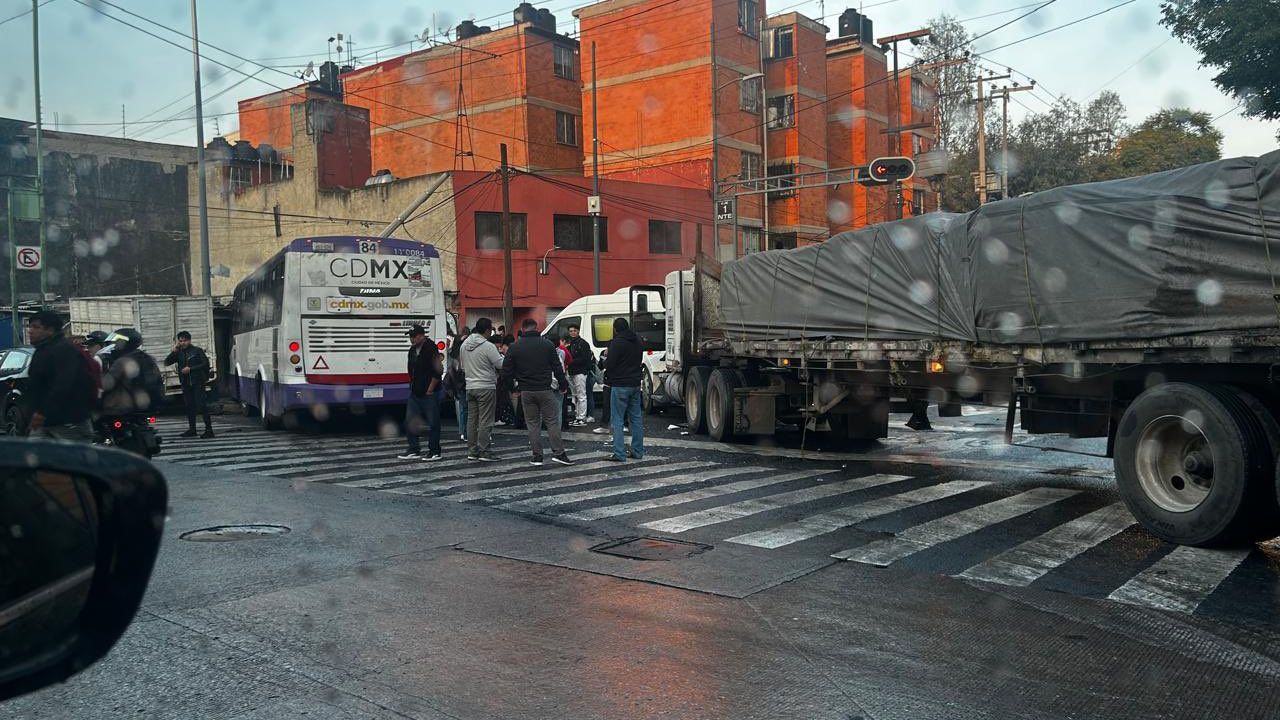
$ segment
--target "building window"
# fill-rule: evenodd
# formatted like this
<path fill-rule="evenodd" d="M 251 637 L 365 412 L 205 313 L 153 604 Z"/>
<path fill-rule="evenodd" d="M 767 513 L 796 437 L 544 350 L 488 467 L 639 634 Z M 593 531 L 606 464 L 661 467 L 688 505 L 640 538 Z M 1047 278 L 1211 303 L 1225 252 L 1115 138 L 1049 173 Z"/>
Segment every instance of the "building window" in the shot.
<path fill-rule="evenodd" d="M 553 219 L 553 235 L 555 247 L 559 249 L 593 252 L 593 216 L 561 215 L 555 215 Z M 600 216 L 600 252 L 607 252 L 608 229 L 607 217 Z"/>
<path fill-rule="evenodd" d="M 770 236 L 770 249 L 793 249 L 797 247 L 797 235 L 793 232 L 785 233 L 772 233 Z"/>
<path fill-rule="evenodd" d="M 777 59 L 790 57 L 794 54 L 793 41 L 793 28 L 789 26 L 778 28 L 772 31 L 770 41 L 770 58 Z"/>
<path fill-rule="evenodd" d="M 477 250 L 503 250 L 502 227 L 502 213 L 477 211 L 475 215 L 476 245 Z M 511 227 L 511 246 L 513 250 L 527 250 L 527 215 L 523 213 L 510 213 Z"/>
<path fill-rule="evenodd" d="M 578 146 L 577 120 L 577 116 L 572 114 L 559 111 L 556 111 L 556 139 L 558 143 L 567 145 Z"/>
<path fill-rule="evenodd" d="M 741 151 L 741 168 L 739 176 L 741 180 L 748 180 L 759 179 L 762 175 L 762 158 L 760 154 L 746 151 Z"/>
<path fill-rule="evenodd" d="M 928 212 L 927 208 L 928 204 L 927 197 L 927 192 L 922 190 L 914 190 L 912 193 L 911 208 L 911 217 L 919 216 Z"/>
<path fill-rule="evenodd" d="M 911 96 L 912 106 L 917 109 L 927 109 L 933 106 L 934 100 L 933 94 L 925 83 L 920 78 L 911 78 Z"/>
<path fill-rule="evenodd" d="M 756 113 L 760 112 L 760 103 L 763 92 L 763 77 L 755 77 L 739 81 L 740 106 L 740 110 Z"/>
<path fill-rule="evenodd" d="M 742 228 L 742 246 L 744 255 L 759 252 L 761 248 L 761 232 L 759 229 L 747 228 Z"/>
<path fill-rule="evenodd" d="M 768 129 L 786 128 L 794 126 L 795 100 L 794 95 L 782 95 L 768 99 L 768 107 L 766 115 Z"/>
<path fill-rule="evenodd" d="M 553 71 L 555 76 L 563 79 L 574 80 L 575 76 L 574 68 L 575 64 L 575 52 L 569 47 L 554 43 L 553 48 Z"/>
<path fill-rule="evenodd" d="M 680 222 L 671 221 L 649 220 L 649 250 L 651 254 L 678 254 L 682 253 L 681 234 L 682 227 Z"/>
<path fill-rule="evenodd" d="M 738 0 L 738 26 L 740 30 L 754 38 L 758 32 L 757 4 L 756 0 Z"/>
<path fill-rule="evenodd" d="M 794 188 L 796 182 L 794 177 L 780 177 L 775 180 L 770 180 L 767 184 L 768 188 L 777 188 L 777 190 L 768 194 L 769 200 L 774 200 L 793 196 L 796 192 Z M 768 178 L 774 178 L 780 176 L 791 176 L 796 172 L 795 163 L 770 165 L 768 169 Z"/>

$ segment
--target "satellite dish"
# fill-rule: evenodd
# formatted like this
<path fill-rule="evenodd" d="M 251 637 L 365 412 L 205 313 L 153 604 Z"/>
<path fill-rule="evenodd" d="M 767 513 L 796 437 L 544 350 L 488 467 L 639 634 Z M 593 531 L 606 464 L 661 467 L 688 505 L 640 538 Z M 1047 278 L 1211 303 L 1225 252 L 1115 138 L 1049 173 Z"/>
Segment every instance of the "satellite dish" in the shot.
<path fill-rule="evenodd" d="M 303 72 L 302 77 L 309 77 L 314 76 L 315 61 L 309 61 L 306 67 Z"/>

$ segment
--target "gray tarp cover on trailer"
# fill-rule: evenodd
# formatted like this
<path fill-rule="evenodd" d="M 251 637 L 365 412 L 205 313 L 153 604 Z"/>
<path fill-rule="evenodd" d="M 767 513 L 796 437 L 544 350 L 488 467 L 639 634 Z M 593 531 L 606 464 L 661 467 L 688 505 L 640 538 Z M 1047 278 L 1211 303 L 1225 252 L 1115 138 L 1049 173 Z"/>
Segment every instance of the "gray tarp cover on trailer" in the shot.
<path fill-rule="evenodd" d="M 1165 337 L 1197 333 L 1280 328 L 1272 270 L 1280 270 L 1280 154 L 1280 150 L 1258 158 L 1236 158 L 1135 178 L 1064 187 L 992 204 L 963 215 L 934 214 L 837 235 L 823 244 L 755 255 L 725 264 L 721 291 L 725 329 L 731 337 L 877 339 L 936 338 L 1007 344 L 1033 344 Z"/>

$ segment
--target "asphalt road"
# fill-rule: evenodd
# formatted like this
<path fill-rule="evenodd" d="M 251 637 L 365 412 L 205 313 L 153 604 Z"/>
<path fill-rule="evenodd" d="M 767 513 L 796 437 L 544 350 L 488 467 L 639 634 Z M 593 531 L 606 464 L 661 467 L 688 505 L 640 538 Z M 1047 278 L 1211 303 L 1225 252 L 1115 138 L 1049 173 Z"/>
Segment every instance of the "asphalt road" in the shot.
<path fill-rule="evenodd" d="M 896 431 L 884 442 L 838 451 L 791 432 L 768 443 L 723 447 L 683 433 L 675 415 L 651 418 L 647 459 L 620 467 L 603 462 L 602 437 L 575 431 L 569 448 L 578 465 L 531 467 L 522 433 L 499 432 L 499 464 L 466 463 L 456 435 L 446 435 L 445 459 L 431 463 L 396 461 L 403 439 L 379 436 L 377 423 L 341 421 L 269 434 L 242 418 L 220 417 L 215 441 L 180 441 L 176 422 L 163 419 L 167 445 L 159 463 L 170 479 L 173 513 L 144 611 L 111 656 L 68 683 L 0 706 L 0 716 L 52 718 L 366 718 L 1176 718 L 1280 717 L 1280 550 L 1271 545 L 1214 551 L 1170 547 L 1137 528 L 1115 495 L 1098 442 L 1018 437 L 1014 448 L 999 443 L 1002 415 L 981 412 L 964 418 L 935 420 L 935 432 Z M 233 523 L 274 523 L 291 530 L 276 537 L 213 543 L 179 540 L 184 531 Z"/>

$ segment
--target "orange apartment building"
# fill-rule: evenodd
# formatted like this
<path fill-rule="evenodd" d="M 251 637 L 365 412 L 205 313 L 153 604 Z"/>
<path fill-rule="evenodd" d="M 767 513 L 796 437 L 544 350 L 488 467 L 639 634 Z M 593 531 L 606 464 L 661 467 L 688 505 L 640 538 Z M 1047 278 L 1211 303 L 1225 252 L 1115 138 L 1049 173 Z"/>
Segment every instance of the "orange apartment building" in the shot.
<path fill-rule="evenodd" d="M 597 47 L 597 84 L 602 175 L 659 183 L 686 184 L 711 190 L 713 172 L 722 183 L 865 166 L 877 157 L 897 153 L 890 128 L 931 120 L 932 93 L 924 83 L 901 71 L 896 93 L 885 51 L 875 44 L 871 20 L 849 9 L 841 17 L 838 37 L 828 40 L 828 28 L 796 12 L 768 18 L 763 0 L 608 0 L 576 10 L 585 64 L 592 43 Z M 771 183 L 766 208 L 756 194 L 738 198 L 736 222 L 719 228 L 724 257 L 762 249 L 785 248 L 823 239 L 835 232 L 893 219 L 896 199 L 888 189 L 849 183 L 834 187 L 806 187 L 784 179 Z M 904 217 L 927 208 L 927 183 L 913 179 L 903 184 Z M 929 148 L 936 134 L 927 128 L 902 133 L 901 154 L 911 155 Z M 591 121 L 590 87 L 583 86 L 584 124 Z M 738 183 L 730 188 L 762 191 L 763 184 Z"/>
<path fill-rule="evenodd" d="M 289 156 L 289 105 L 326 93 L 369 111 L 373 168 L 404 178 L 451 170 L 492 170 L 498 166 L 499 143 L 507 143 L 512 166 L 540 173 L 580 175 L 591 173 L 593 119 L 598 123 L 600 175 L 606 178 L 706 190 L 710 212 L 715 184 L 855 168 L 889 154 L 913 155 L 930 148 L 936 135 L 929 128 L 902 132 L 900 153 L 888 128 L 932 120 L 932 90 L 904 69 L 895 90 L 887 52 L 875 44 L 871 19 L 846 9 L 833 39 L 827 27 L 796 12 L 768 18 L 764 0 L 606 0 L 573 11 L 579 25 L 578 40 L 556 32 L 555 17 L 524 2 L 514 10 L 512 25 L 494 30 L 464 20 L 452 41 L 355 70 L 326 64 L 319 82 L 240 102 L 241 138 L 272 145 Z M 819 241 L 839 231 L 893 219 L 896 197 L 886 188 L 847 183 L 831 187 L 805 187 L 781 178 L 771 183 L 767 203 L 761 193 L 738 198 L 736 220 L 719 225 L 718 245 L 722 257 Z M 904 217 L 933 209 L 924 179 L 903 183 Z M 598 117 L 592 118 L 591 49 L 595 52 Z"/>
<path fill-rule="evenodd" d="M 289 107 L 321 93 L 369 110 L 373 167 L 403 178 L 454 170 L 494 170 L 500 165 L 500 144 L 507 144 L 510 165 L 532 171 L 581 175 L 583 159 L 580 75 L 577 40 L 555 32 L 556 20 L 550 12 L 523 2 L 513 13 L 514 24 L 495 30 L 467 20 L 457 26 L 455 40 L 357 69 L 345 68 L 336 82 L 330 82 L 322 65 L 320 81 L 239 102 L 241 137 L 256 143 L 266 142 L 286 154 L 290 140 Z"/>

